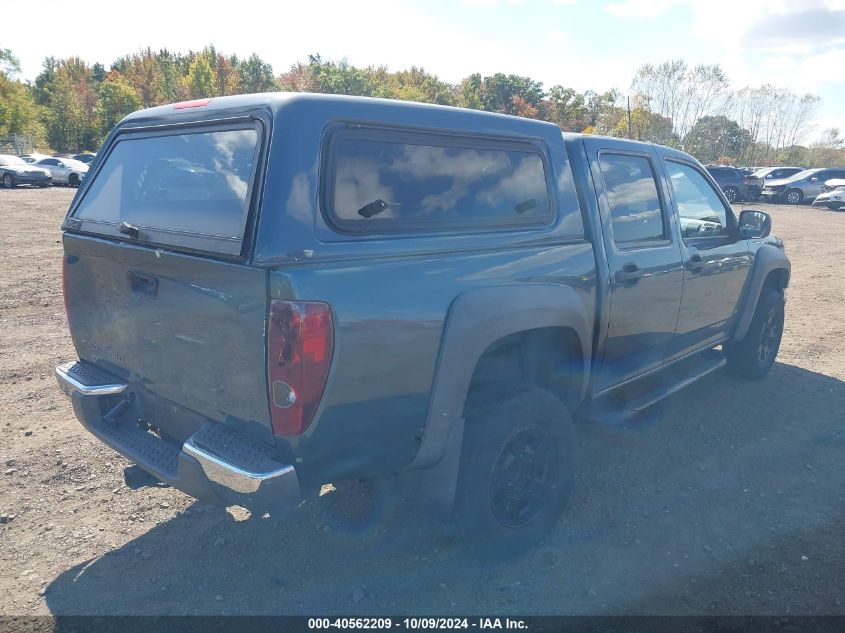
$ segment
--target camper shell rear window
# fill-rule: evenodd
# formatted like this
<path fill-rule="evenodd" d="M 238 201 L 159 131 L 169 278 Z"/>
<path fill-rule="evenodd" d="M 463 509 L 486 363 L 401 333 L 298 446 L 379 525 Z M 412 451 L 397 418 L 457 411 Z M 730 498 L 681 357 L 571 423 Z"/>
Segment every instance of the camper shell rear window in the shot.
<path fill-rule="evenodd" d="M 134 131 L 118 136 L 84 193 L 72 216 L 79 230 L 146 243 L 236 256 L 241 254 L 262 137 L 262 125 L 256 119 L 222 125 L 173 126 L 163 130 Z"/>

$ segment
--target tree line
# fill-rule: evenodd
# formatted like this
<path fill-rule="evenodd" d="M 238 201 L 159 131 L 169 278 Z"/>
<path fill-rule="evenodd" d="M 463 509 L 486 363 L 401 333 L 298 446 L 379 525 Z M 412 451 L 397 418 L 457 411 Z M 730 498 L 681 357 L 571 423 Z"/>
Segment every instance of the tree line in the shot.
<path fill-rule="evenodd" d="M 300 91 L 381 97 L 472 108 L 555 122 L 563 131 L 627 137 L 681 148 L 706 163 L 757 165 L 791 164 L 812 166 L 845 163 L 845 144 L 838 129 L 827 130 L 810 147 L 801 144 L 808 134 L 820 98 L 769 85 L 735 89 L 719 65 L 688 66 L 682 59 L 641 67 L 632 80 L 629 93 L 580 91 L 558 84 L 546 90 L 542 82 L 515 74 L 471 75 L 453 85 L 418 67 L 393 72 L 385 66 L 361 67 L 312 55 L 279 74 L 256 54 L 243 59 L 208 46 L 201 51 L 181 52 L 146 49 L 117 59 L 107 68 L 98 62 L 92 65 L 77 57 L 45 59 L 40 73 L 31 83 L 19 80 L 20 64 L 10 49 L 0 49 L 0 139 L 16 134 L 30 138 L 38 149 L 60 151 L 95 150 L 123 116 L 137 109 L 196 98 L 269 91 Z"/>

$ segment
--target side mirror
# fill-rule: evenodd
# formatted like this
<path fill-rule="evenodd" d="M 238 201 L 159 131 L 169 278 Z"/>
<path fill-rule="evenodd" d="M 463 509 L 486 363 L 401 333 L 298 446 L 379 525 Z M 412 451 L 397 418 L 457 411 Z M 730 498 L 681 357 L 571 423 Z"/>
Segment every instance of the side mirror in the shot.
<path fill-rule="evenodd" d="M 738 222 L 738 230 L 740 235 L 745 239 L 766 238 L 771 232 L 771 216 L 764 212 L 757 210 L 743 210 L 740 214 Z"/>
<path fill-rule="evenodd" d="M 811 183 L 812 182 L 817 182 L 818 180 L 818 178 L 814 176 L 810 178 Z"/>

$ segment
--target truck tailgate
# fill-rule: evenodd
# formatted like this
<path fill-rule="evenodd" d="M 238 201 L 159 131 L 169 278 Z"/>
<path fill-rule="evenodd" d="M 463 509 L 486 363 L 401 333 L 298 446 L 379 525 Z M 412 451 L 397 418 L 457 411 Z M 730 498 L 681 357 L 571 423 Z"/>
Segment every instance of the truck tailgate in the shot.
<path fill-rule="evenodd" d="M 64 282 L 70 328 L 78 356 L 130 381 L 130 390 L 146 390 L 216 421 L 242 422 L 243 430 L 268 442 L 272 441 L 265 370 L 266 271 L 233 263 L 65 232 Z M 151 422 L 166 428 L 166 419 Z"/>

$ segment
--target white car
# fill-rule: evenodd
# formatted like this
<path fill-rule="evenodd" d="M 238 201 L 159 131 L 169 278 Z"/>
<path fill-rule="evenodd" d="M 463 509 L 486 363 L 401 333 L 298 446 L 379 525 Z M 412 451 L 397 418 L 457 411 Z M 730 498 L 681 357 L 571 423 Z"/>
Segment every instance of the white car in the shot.
<path fill-rule="evenodd" d="M 830 179 L 825 182 L 820 193 L 813 202 L 813 206 L 824 206 L 834 210 L 840 210 L 845 209 L 845 179 Z"/>
<path fill-rule="evenodd" d="M 89 168 L 85 164 L 71 158 L 55 157 L 43 158 L 34 164 L 46 170 L 51 174 L 53 180 L 53 184 L 64 184 L 75 187 L 79 185 L 87 173 Z"/>
<path fill-rule="evenodd" d="M 20 158 L 25 162 L 29 164 L 33 164 L 43 159 L 51 157 L 46 154 L 32 153 L 20 155 Z"/>
<path fill-rule="evenodd" d="M 49 186 L 51 182 L 51 176 L 46 170 L 27 163 L 19 157 L 11 155 L 0 155 L 0 186 L 11 189 L 23 184 L 28 184 L 33 186 L 44 187 Z"/>

